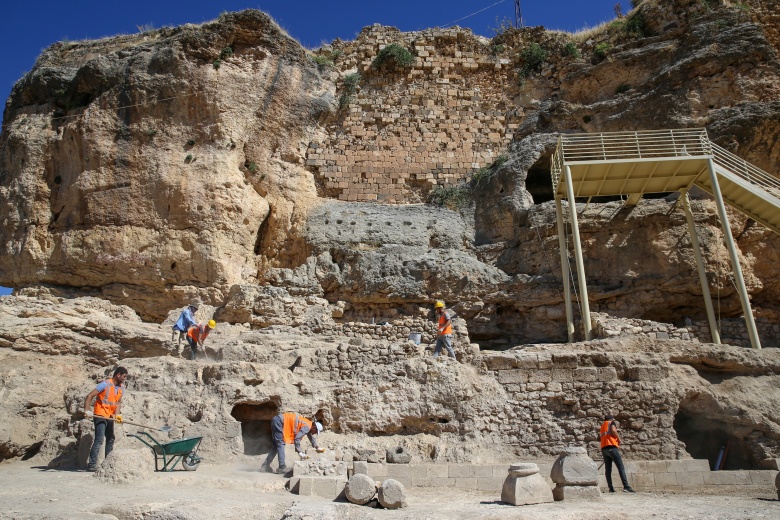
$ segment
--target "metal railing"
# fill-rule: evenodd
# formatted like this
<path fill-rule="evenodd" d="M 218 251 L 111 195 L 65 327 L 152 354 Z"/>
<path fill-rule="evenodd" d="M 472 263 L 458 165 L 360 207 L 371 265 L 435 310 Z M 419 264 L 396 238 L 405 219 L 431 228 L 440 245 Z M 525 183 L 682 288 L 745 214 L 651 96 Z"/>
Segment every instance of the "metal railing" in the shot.
<path fill-rule="evenodd" d="M 561 134 L 552 158 L 551 171 L 554 191 L 556 190 L 563 171 L 564 163 L 583 162 L 592 162 L 641 159 L 654 159 L 690 156 L 709 156 L 713 154 L 711 144 L 704 129 L 683 129 L 681 130 L 658 130 L 623 132 L 613 132 L 593 134 Z"/>
<path fill-rule="evenodd" d="M 753 185 L 760 187 L 775 197 L 780 198 L 780 179 L 764 171 L 713 143 L 711 144 L 714 154 L 713 159 L 716 165 L 720 166 Z"/>

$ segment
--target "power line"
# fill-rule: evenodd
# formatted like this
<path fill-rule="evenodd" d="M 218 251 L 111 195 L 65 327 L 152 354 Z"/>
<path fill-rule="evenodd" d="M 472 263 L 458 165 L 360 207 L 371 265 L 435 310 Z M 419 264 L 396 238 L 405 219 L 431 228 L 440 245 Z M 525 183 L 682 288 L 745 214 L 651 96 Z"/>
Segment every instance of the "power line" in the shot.
<path fill-rule="evenodd" d="M 502 3 L 507 0 L 501 0 L 482 9 L 463 17 L 443 26 L 443 28 L 447 28 L 452 26 L 461 21 L 471 17 L 482 12 Z"/>

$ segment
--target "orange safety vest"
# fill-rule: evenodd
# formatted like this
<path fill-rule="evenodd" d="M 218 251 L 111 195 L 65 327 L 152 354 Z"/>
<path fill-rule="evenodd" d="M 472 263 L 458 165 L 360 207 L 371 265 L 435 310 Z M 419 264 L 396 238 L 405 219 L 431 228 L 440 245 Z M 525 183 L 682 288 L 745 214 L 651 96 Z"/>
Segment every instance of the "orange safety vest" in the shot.
<path fill-rule="evenodd" d="M 312 422 L 296 414 L 296 413 L 289 412 L 283 414 L 283 439 L 286 444 L 293 444 L 296 436 L 303 426 L 307 426 L 311 432 Z"/>
<path fill-rule="evenodd" d="M 610 427 L 614 420 L 605 420 L 601 426 L 599 435 L 600 441 L 600 446 L 603 450 L 603 448 L 612 446 L 619 447 L 620 443 L 619 437 L 615 434 L 610 433 Z"/>
<path fill-rule="evenodd" d="M 188 329 L 187 335 L 195 341 L 200 342 L 206 339 L 210 331 L 206 329 L 206 325 L 194 325 Z"/>
<path fill-rule="evenodd" d="M 447 311 L 443 311 L 439 318 L 438 323 L 439 329 L 446 323 L 448 319 L 448 315 Z M 451 321 L 447 325 L 442 332 L 439 332 L 439 335 L 447 335 L 452 334 L 452 326 Z"/>
<path fill-rule="evenodd" d="M 110 378 L 109 380 L 106 380 L 107 384 L 106 388 L 97 395 L 93 411 L 95 416 L 108 417 L 114 416 L 122 396 L 123 390 L 121 386 L 115 386 Z"/>

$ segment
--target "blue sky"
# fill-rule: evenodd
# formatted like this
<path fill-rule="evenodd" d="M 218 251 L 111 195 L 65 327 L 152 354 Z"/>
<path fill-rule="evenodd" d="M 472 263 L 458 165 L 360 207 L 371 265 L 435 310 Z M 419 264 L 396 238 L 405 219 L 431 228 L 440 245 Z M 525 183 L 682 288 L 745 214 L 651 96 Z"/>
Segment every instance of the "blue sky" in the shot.
<path fill-rule="evenodd" d="M 338 38 L 350 41 L 366 26 L 378 23 L 398 27 L 402 32 L 455 24 L 472 29 L 477 34 L 491 37 L 502 19 L 514 20 L 514 0 L 396 0 L 385 2 L 370 0 L 311 1 L 307 0 L 226 0 L 222 1 L 192 0 L 187 2 L 136 0 L 119 2 L 115 0 L 34 0 L 29 3 L 9 0 L 1 8 L 3 27 L 0 33 L 0 99 L 6 100 L 14 83 L 30 70 L 42 50 L 56 41 L 90 39 L 138 32 L 140 26 L 163 27 L 214 20 L 222 12 L 254 8 L 267 12 L 292 36 L 310 49 Z M 615 0 L 547 0 L 534 2 L 520 1 L 525 25 L 572 31 L 593 26 L 614 18 Z M 621 1 L 624 12 L 630 9 L 630 0 Z M 0 287 L 0 296 L 9 291 Z"/>

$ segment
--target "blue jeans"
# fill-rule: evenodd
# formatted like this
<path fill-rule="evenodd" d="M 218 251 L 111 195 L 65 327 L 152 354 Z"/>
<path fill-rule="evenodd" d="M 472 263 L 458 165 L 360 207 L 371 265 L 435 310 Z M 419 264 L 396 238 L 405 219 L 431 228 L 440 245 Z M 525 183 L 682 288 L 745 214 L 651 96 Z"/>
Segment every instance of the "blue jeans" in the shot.
<path fill-rule="evenodd" d="M 190 337 L 191 336 L 186 336 L 186 339 L 191 349 L 191 360 L 195 360 L 196 358 L 197 346 L 197 342 Z"/>
<path fill-rule="evenodd" d="M 456 357 L 453 349 L 451 343 L 451 335 L 445 335 L 447 334 L 437 336 L 435 348 L 433 356 L 434 358 L 438 357 L 441 351 L 443 345 L 447 350 L 449 356 L 455 359 Z"/>
<path fill-rule="evenodd" d="M 613 460 L 617 468 L 624 489 L 630 488 L 627 479 L 622 459 L 618 449 L 613 446 L 609 446 L 601 449 L 605 466 L 605 475 L 609 490 L 614 491 L 612 480 L 612 468 Z"/>
<path fill-rule="evenodd" d="M 114 431 L 114 422 L 106 419 L 94 418 L 95 436 L 90 452 L 88 467 L 90 469 L 96 469 L 99 452 L 105 438 L 106 444 L 105 453 L 106 457 L 112 452 L 115 438 Z"/>
<path fill-rule="evenodd" d="M 283 415 L 275 415 L 271 422 L 272 438 L 272 446 L 265 461 L 262 466 L 267 468 L 273 461 L 278 454 L 279 467 L 281 468 L 286 466 L 285 457 L 285 442 L 283 436 Z"/>

